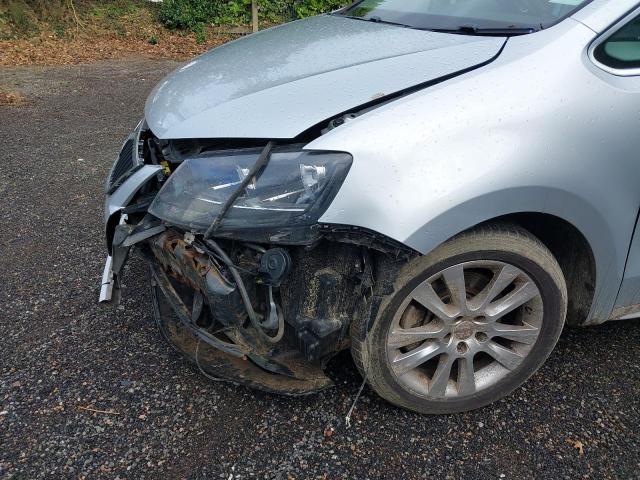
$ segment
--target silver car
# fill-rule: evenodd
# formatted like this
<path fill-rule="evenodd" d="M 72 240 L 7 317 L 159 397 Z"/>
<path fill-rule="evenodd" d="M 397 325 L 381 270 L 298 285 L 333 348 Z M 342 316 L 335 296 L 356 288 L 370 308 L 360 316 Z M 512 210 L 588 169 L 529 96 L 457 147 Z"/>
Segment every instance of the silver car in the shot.
<path fill-rule="evenodd" d="M 364 0 L 332 13 L 276 27 L 221 46 L 179 68 L 156 87 L 147 101 L 144 119 L 126 141 L 106 183 L 105 224 L 109 254 L 103 275 L 101 301 L 114 299 L 128 254 L 133 247 L 150 265 L 155 317 L 165 337 L 209 376 L 268 391 L 296 395 L 321 391 L 333 383 L 323 372 L 328 361 L 347 348 L 370 387 L 392 403 L 421 413 L 449 413 L 478 408 L 505 396 L 528 379 L 550 354 L 565 324 L 583 326 L 640 316 L 640 2 L 629 0 Z"/>

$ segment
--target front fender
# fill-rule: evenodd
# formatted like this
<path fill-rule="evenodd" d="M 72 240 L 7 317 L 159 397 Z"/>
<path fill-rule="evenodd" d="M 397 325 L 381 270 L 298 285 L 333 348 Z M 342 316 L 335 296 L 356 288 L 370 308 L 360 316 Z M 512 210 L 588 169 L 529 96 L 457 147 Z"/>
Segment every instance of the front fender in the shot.
<path fill-rule="evenodd" d="M 487 193 L 454 206 L 433 218 L 408 237 L 404 243 L 425 254 L 457 234 L 484 222 L 507 215 L 525 213 L 539 213 L 555 216 L 570 223 L 582 233 L 590 246 L 594 255 L 596 266 L 596 282 L 595 299 L 586 323 L 600 323 L 610 318 L 624 270 L 624 259 L 626 255 L 626 243 L 617 241 L 613 225 L 596 206 L 571 192 L 538 186 L 506 189 Z"/>
<path fill-rule="evenodd" d="M 595 297 L 588 323 L 599 323 L 609 318 L 620 285 L 640 198 L 638 152 L 640 148 L 640 137 L 628 133 L 640 130 L 636 93 L 611 84 L 600 72 L 584 63 L 584 54 L 595 33 L 570 19 L 539 33 L 510 39 L 503 53 L 494 63 L 373 110 L 326 134 L 308 145 L 309 149 L 348 151 L 355 158 L 350 173 L 321 222 L 354 225 L 376 231 L 425 253 L 456 234 L 482 222 L 508 214 L 524 212 L 548 213 L 565 220 L 582 232 L 593 250 L 597 272 Z"/>

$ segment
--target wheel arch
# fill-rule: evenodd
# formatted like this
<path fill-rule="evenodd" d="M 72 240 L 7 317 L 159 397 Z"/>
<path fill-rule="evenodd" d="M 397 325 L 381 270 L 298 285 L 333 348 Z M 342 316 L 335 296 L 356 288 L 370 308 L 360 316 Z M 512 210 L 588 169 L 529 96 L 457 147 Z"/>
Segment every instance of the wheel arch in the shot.
<path fill-rule="evenodd" d="M 481 225 L 494 222 L 509 222 L 518 224 L 539 238 L 556 257 L 562 268 L 569 290 L 569 308 L 568 323 L 575 325 L 599 324 L 609 319 L 614 306 L 624 269 L 624 253 L 620 248 L 621 242 L 614 241 L 613 229 L 595 205 L 571 193 L 554 189 L 537 188 L 514 188 L 478 197 L 448 209 L 415 232 L 405 243 L 420 252 L 425 254 L 456 235 Z"/>
<path fill-rule="evenodd" d="M 593 251 L 588 241 L 581 231 L 569 222 L 559 217 L 550 214 L 526 212 L 504 215 L 483 223 L 514 223 L 525 229 L 538 238 L 551 252 L 559 263 L 566 281 L 568 297 L 567 324 L 572 325 L 581 325 L 588 319 L 594 299 L 596 286 L 596 263 Z"/>

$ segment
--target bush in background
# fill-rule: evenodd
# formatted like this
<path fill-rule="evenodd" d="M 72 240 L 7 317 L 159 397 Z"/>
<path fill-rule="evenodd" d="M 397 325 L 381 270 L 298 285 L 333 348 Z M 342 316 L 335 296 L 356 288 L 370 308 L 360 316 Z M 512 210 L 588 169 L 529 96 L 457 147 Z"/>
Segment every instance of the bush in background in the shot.
<path fill-rule="evenodd" d="M 28 36 L 36 34 L 42 30 L 52 30 L 59 36 L 63 36 L 67 30 L 76 30 L 83 26 L 88 17 L 107 29 L 120 33 L 122 29 L 122 18 L 142 12 L 156 11 L 154 5 L 145 0 L 103 0 L 99 1 L 91 0 L 0 0 L 0 39 L 8 39 Z M 153 19 L 157 18 L 154 13 Z"/>
<path fill-rule="evenodd" d="M 147 22 L 154 22 L 158 20 L 166 27 L 176 30 L 189 30 L 195 33 L 199 42 L 206 42 L 209 25 L 251 25 L 251 0 L 165 0 L 161 3 L 152 3 L 147 0 L 0 0 L 0 40 L 33 36 L 42 31 L 52 31 L 59 37 L 76 33 L 88 23 L 116 33 L 120 35 L 124 35 L 123 19 L 139 17 Z M 322 13 L 333 10 L 351 2 L 347 0 L 258 0 L 260 22 L 264 25 L 271 25 Z"/>
<path fill-rule="evenodd" d="M 16 34 L 29 34 L 37 31 L 39 23 L 43 22 L 52 23 L 57 23 L 65 16 L 66 10 L 66 6 L 63 0 L 6 0 L 6 2 L 0 2 L 0 32 L 4 33 L 1 37 L 8 37 L 8 32 L 12 32 Z"/>
<path fill-rule="evenodd" d="M 304 0 L 306 1 L 295 2 L 294 8 L 299 19 L 300 18 L 316 15 L 340 8 L 353 2 L 346 2 L 342 0 Z"/>
<path fill-rule="evenodd" d="M 246 25 L 251 23 L 251 0 L 164 0 L 160 9 L 160 19 L 168 28 L 197 30 L 199 25 Z M 333 10 L 349 3 L 343 0 L 259 0 L 259 17 L 262 22 L 271 23 L 279 23 L 322 13 Z"/>

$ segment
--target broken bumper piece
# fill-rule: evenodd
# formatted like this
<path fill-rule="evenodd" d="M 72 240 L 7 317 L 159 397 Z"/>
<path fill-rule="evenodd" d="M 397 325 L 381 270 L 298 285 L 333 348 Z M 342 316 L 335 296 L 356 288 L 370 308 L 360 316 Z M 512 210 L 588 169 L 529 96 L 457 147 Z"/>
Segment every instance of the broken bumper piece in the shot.
<path fill-rule="evenodd" d="M 323 373 L 321 360 L 311 361 L 284 340 L 274 344 L 266 343 L 247 319 L 237 285 L 225 277 L 229 274 L 207 255 L 187 243 L 174 232 L 169 231 L 148 240 L 149 249 L 143 254 L 150 267 L 155 319 L 163 335 L 170 344 L 198 366 L 203 373 L 216 379 L 246 386 L 269 392 L 290 395 L 304 395 L 321 391 L 332 386 L 333 382 Z M 255 296 L 256 292 L 252 290 L 251 295 Z"/>
<path fill-rule="evenodd" d="M 154 214 L 149 207 L 166 184 L 166 175 L 162 166 L 130 162 L 129 155 L 135 155 L 135 150 L 122 153 L 110 176 L 105 204 L 105 225 L 108 253 L 100 288 L 100 302 L 115 300 L 121 275 L 132 250 L 137 252 L 148 262 L 152 285 L 155 319 L 165 338 L 208 376 L 266 391 L 290 395 L 302 395 L 320 391 L 334 384 L 323 372 L 326 362 L 339 351 L 347 347 L 349 312 L 341 318 L 332 318 L 336 296 L 347 291 L 347 277 L 337 273 L 327 273 L 327 251 L 317 255 L 313 268 L 321 271 L 314 279 L 307 276 L 304 261 L 294 266 L 290 254 L 300 255 L 306 247 L 280 247 L 271 244 L 273 235 L 252 236 L 243 240 L 227 233 L 214 239 L 168 220 L 162 215 Z M 116 167 L 123 162 L 132 167 L 121 175 Z M 317 236 L 306 235 L 293 243 L 315 241 Z M 355 264 L 340 257 L 336 262 L 341 266 Z M 318 231 L 303 224 L 305 233 Z M 319 305 L 319 291 L 327 301 Z"/>
<path fill-rule="evenodd" d="M 112 268 L 113 260 L 111 255 L 109 255 L 106 260 L 105 265 L 103 271 L 101 284 L 100 291 L 99 302 L 102 303 L 109 302 L 112 300 L 115 283 L 114 273 Z"/>
<path fill-rule="evenodd" d="M 172 226 L 147 212 L 149 194 L 141 188 L 158 172 L 150 170 L 133 183 L 125 182 L 107 201 L 107 241 L 110 255 L 106 261 L 100 288 L 100 302 L 107 302 L 117 298 L 119 280 L 132 248 L 148 262 L 151 278 L 155 318 L 164 338 L 209 377 L 270 392 L 288 395 L 304 395 L 321 391 L 332 386 L 333 382 L 324 373 L 327 362 L 339 352 L 349 348 L 351 324 L 371 315 L 373 250 L 369 247 L 375 239 L 347 234 L 339 230 L 314 235 L 313 240 L 299 245 L 257 240 L 219 238 L 206 240 L 200 235 Z M 401 254 L 394 249 L 389 261 L 396 263 Z M 120 200 L 120 188 L 130 189 Z"/>
<path fill-rule="evenodd" d="M 107 258 L 101 288 L 101 301 L 108 301 L 115 292 L 120 274 L 132 248 L 147 262 L 150 271 L 155 319 L 165 339 L 209 377 L 270 392 L 288 395 L 306 395 L 330 388 L 334 382 L 323 373 L 328 361 L 341 351 L 349 348 L 352 323 L 371 316 L 373 302 L 373 251 L 346 236 L 342 242 L 327 238 L 310 245 L 275 245 L 223 240 L 205 240 L 200 236 L 163 224 L 150 214 L 129 215 L 126 207 L 110 241 L 112 257 Z M 397 256 L 385 255 L 389 262 L 397 263 Z M 380 268 L 387 271 L 393 265 L 385 263 Z M 249 319 L 252 310 L 258 321 Z"/>
<path fill-rule="evenodd" d="M 180 320 L 175 307 L 159 285 L 164 281 L 153 275 L 152 280 L 152 289 L 154 316 L 161 333 L 168 343 L 194 363 L 201 372 L 211 378 L 268 392 L 293 396 L 307 395 L 322 391 L 333 386 L 333 382 L 323 373 L 322 369 L 309 363 L 299 355 L 287 355 L 280 358 L 262 359 L 255 353 L 246 353 L 239 355 L 234 351 L 217 348 L 204 341 L 195 333 L 194 329 Z M 260 366 L 260 362 L 272 365 L 276 362 L 280 373 L 275 373 Z"/>

